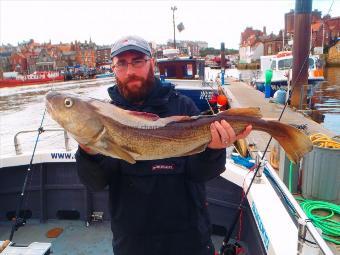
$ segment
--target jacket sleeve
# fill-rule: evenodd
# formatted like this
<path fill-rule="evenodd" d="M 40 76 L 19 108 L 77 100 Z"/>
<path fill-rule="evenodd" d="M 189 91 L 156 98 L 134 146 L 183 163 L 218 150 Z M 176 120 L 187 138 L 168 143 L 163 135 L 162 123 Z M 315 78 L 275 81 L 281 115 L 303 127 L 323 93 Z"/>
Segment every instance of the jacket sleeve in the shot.
<path fill-rule="evenodd" d="M 118 159 L 111 158 L 100 154 L 96 155 L 89 155 L 79 147 L 75 155 L 78 174 L 80 181 L 92 191 L 98 191 L 104 189 L 118 173 L 120 164 Z"/>
<path fill-rule="evenodd" d="M 210 180 L 218 176 L 225 171 L 226 157 L 226 149 L 213 149 L 207 148 L 206 150 L 198 154 L 188 157 L 187 164 L 187 174 L 190 180 L 197 182 L 205 182 Z"/>
<path fill-rule="evenodd" d="M 207 148 L 206 150 L 198 154 L 194 155 L 188 157 L 187 162 L 187 166 L 186 166 L 188 178 L 192 181 L 197 182 L 205 182 L 210 180 L 220 175 L 225 170 L 226 158 L 226 149 L 213 149 Z M 198 109 L 192 100 L 188 98 L 185 109 L 187 110 L 187 114 L 191 116 L 196 115 L 200 113 Z"/>

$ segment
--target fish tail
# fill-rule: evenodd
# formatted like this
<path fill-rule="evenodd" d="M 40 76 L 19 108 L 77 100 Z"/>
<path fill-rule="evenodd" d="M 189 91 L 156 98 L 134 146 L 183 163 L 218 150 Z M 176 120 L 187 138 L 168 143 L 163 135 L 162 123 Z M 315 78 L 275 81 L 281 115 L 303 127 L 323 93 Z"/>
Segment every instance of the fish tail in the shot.
<path fill-rule="evenodd" d="M 276 139 L 286 152 L 288 158 L 296 164 L 303 156 L 305 154 L 312 150 L 313 146 L 311 141 L 308 136 L 301 131 L 296 128 L 286 124 L 276 121 L 265 121 L 267 122 L 265 130 L 261 130 L 269 133 L 274 139 Z"/>

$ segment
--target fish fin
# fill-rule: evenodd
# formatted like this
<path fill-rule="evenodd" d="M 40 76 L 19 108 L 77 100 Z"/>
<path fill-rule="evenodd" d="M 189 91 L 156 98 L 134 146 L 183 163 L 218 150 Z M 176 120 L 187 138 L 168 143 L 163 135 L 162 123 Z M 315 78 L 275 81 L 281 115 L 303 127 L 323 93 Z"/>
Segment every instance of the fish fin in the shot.
<path fill-rule="evenodd" d="M 127 111 L 128 114 L 142 119 L 145 120 L 154 121 L 156 121 L 161 118 L 157 115 L 152 113 L 145 112 L 131 111 Z"/>
<path fill-rule="evenodd" d="M 202 152 L 206 149 L 207 145 L 208 144 L 203 144 L 196 148 L 191 151 L 188 152 L 184 154 L 181 154 L 181 156 L 188 156 Z"/>
<path fill-rule="evenodd" d="M 311 151 L 313 147 L 312 143 L 308 136 L 301 131 L 294 127 L 277 121 L 267 121 L 266 126 L 272 128 L 261 131 L 268 132 L 272 137 L 278 141 L 285 151 L 289 159 L 296 164 L 303 156 L 305 154 Z"/>
<path fill-rule="evenodd" d="M 260 108 L 256 107 L 251 107 L 247 108 L 232 108 L 225 111 L 219 113 L 219 115 L 236 116 L 248 116 L 252 117 L 261 118 L 262 116 L 261 111 L 260 113 Z"/>
<path fill-rule="evenodd" d="M 125 150 L 121 147 L 107 140 L 103 141 L 101 140 L 92 145 L 92 146 L 96 145 L 93 149 L 107 156 L 117 158 L 117 157 L 130 163 L 130 164 L 134 164 L 137 162 L 129 152 Z"/>

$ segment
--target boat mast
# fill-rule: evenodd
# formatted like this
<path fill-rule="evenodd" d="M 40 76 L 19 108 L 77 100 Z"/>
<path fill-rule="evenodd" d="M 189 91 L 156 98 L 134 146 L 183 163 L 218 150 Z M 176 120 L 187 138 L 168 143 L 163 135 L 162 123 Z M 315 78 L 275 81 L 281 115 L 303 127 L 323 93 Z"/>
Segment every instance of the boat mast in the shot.
<path fill-rule="evenodd" d="M 310 39 L 311 25 L 311 20 L 312 0 L 296 0 L 294 19 L 293 59 L 293 70 L 292 79 L 293 89 L 291 97 L 291 106 L 301 110 L 306 108 L 307 102 L 307 97 L 306 93 L 308 84 L 308 75 L 309 59 L 310 47 L 309 49 L 311 38 Z"/>
<path fill-rule="evenodd" d="M 176 5 L 175 7 L 174 5 L 173 7 L 171 7 L 172 12 L 173 10 L 173 23 L 174 37 L 174 49 L 176 49 L 176 45 L 175 32 L 175 20 L 174 13 L 177 9 Z"/>

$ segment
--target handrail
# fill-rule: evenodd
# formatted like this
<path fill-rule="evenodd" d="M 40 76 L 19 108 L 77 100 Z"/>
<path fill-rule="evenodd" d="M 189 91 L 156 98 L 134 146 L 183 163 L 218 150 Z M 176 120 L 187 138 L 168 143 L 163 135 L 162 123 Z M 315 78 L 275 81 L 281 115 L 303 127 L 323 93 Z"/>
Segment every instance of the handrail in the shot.
<path fill-rule="evenodd" d="M 24 130 L 17 132 L 14 136 L 14 143 L 16 155 L 19 155 L 23 153 L 20 145 L 19 142 L 18 136 L 21 134 L 26 133 L 38 132 L 41 130 Z M 69 143 L 69 139 L 70 139 L 67 133 L 67 131 L 61 128 L 56 128 L 54 129 L 42 129 L 41 132 L 52 131 L 62 131 L 64 132 L 64 136 L 65 146 L 66 151 L 70 151 L 71 149 Z"/>
<path fill-rule="evenodd" d="M 277 175 L 275 171 L 271 166 L 271 165 L 267 163 L 266 166 L 267 167 L 276 183 L 285 194 L 290 203 L 293 205 L 297 213 L 299 226 L 304 225 L 308 230 L 311 236 L 312 236 L 322 252 L 326 255 L 334 255 L 334 254 L 314 226 L 311 221 L 307 216 L 293 196 L 289 191 L 286 186 L 282 181 Z M 263 154 L 260 152 L 258 152 L 258 153 L 261 158 Z M 300 236 L 299 239 L 300 241 Z"/>

